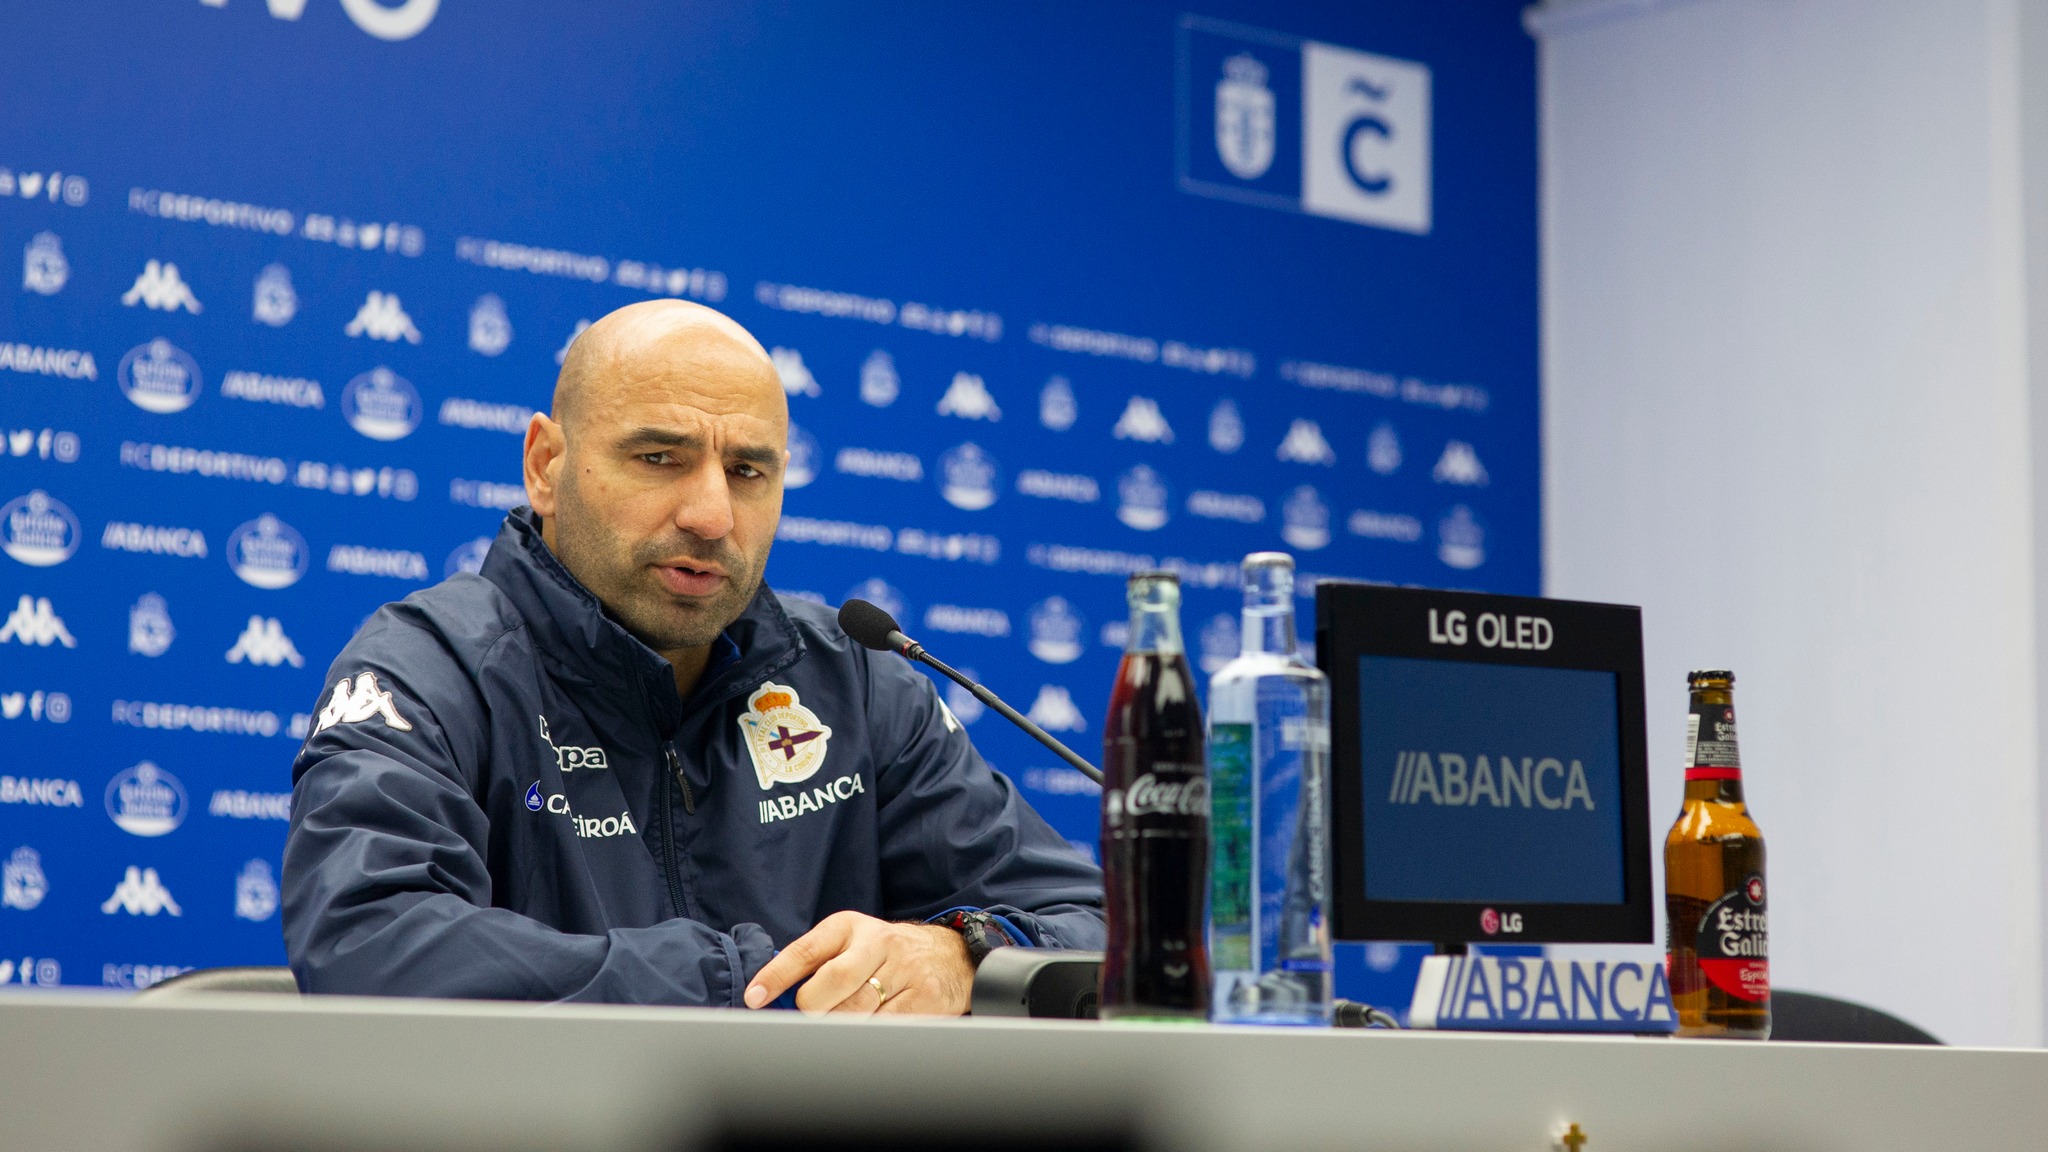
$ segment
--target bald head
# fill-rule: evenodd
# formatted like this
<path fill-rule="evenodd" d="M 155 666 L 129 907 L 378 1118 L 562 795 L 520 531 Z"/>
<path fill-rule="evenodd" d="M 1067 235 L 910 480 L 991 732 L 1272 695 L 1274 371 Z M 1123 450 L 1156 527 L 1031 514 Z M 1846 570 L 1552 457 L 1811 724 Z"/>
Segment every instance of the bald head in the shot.
<path fill-rule="evenodd" d="M 745 610 L 760 585 L 779 519 L 789 424 L 786 395 L 769 356 L 747 330 L 717 311 L 681 300 L 636 303 L 608 314 L 577 337 L 564 358 L 549 416 L 535 415 L 528 429 L 524 459 L 528 498 L 549 548 L 620 623 L 674 663 L 679 688 L 687 693 L 715 638 Z"/>
<path fill-rule="evenodd" d="M 721 312 L 683 300 L 661 299 L 631 304 L 607 314 L 575 338 L 565 356 L 552 399 L 551 417 L 571 433 L 579 413 L 592 402 L 603 403 L 610 395 L 656 376 L 668 376 L 712 390 L 733 389 L 771 400 L 786 416 L 786 400 L 768 353 L 747 330 Z"/>

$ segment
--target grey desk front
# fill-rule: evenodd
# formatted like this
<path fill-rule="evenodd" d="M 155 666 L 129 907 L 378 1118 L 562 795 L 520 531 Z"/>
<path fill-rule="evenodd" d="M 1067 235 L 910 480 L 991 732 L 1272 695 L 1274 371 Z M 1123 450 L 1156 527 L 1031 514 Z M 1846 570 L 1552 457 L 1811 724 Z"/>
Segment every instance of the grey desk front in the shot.
<path fill-rule="evenodd" d="M 2040 1149 L 2048 1146 L 2048 1052 L 1689 1042 L 1672 1040 L 1106 1026 L 1032 1021 L 813 1021 L 788 1013 L 547 1007 L 457 1002 L 217 996 L 149 1006 L 86 995 L 0 994 L 0 1147 L 12 1152 L 233 1152 L 264 1148 L 564 1150 L 689 1149 L 724 1134 L 729 1146 L 870 1135 L 888 1147 L 921 1132 L 961 1150 L 1003 1146 L 986 1135 L 1007 1132 L 1048 1150 L 1120 1132 L 1153 1149 L 1548 1149 L 1565 1125 L 1577 1123 L 1589 1152 L 1649 1149 Z"/>

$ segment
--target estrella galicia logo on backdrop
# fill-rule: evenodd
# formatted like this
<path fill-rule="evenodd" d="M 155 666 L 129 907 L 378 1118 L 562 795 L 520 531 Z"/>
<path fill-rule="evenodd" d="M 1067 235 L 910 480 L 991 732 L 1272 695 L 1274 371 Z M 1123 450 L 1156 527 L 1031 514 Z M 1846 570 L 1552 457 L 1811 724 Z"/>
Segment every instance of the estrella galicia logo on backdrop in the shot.
<path fill-rule="evenodd" d="M 1059 596 L 1052 596 L 1033 606 L 1029 614 L 1030 636 L 1027 649 L 1036 657 L 1049 663 L 1060 664 L 1070 663 L 1082 655 L 1084 647 L 1082 637 L 1085 631 L 1085 620 L 1070 602 Z"/>
<path fill-rule="evenodd" d="M 1283 504 L 1283 537 L 1291 546 L 1306 551 L 1318 550 L 1328 545 L 1332 539 L 1329 527 L 1330 514 L 1315 488 L 1304 485 L 1295 488 Z"/>
<path fill-rule="evenodd" d="M 235 574 L 246 583 L 264 589 L 282 589 L 296 583 L 307 572 L 309 549 L 304 539 L 296 530 L 273 515 L 265 514 L 237 527 L 228 540 L 226 555 Z"/>
<path fill-rule="evenodd" d="M 0 549 L 17 562 L 36 567 L 49 567 L 65 562 L 76 552 L 81 534 L 79 522 L 69 508 L 38 488 L 0 507 Z"/>
<path fill-rule="evenodd" d="M 1428 66 L 1266 30 L 1184 15 L 1180 25 L 1179 178 L 1183 191 L 1421 234 L 1431 230 L 1431 73 Z"/>
<path fill-rule="evenodd" d="M 416 429 L 422 418 L 423 404 L 418 392 L 410 382 L 382 364 L 351 379 L 344 388 L 341 399 L 341 410 L 349 425 L 365 437 L 386 442 L 403 439 Z"/>
<path fill-rule="evenodd" d="M 978 511 L 989 507 L 997 500 L 999 468 L 994 458 L 975 443 L 966 442 L 944 453 L 939 460 L 939 481 L 943 498 L 952 505 L 963 510 Z"/>
<path fill-rule="evenodd" d="M 785 489 L 799 489 L 807 486 L 818 477 L 820 449 L 816 439 L 792 421 L 788 426 L 787 449 L 789 454 L 784 473 L 783 484 Z"/>
<path fill-rule="evenodd" d="M 1475 569 L 1485 562 L 1485 532 L 1482 525 L 1467 506 L 1460 504 L 1449 510 L 1438 522 L 1438 558 L 1449 567 L 1461 570 Z"/>
<path fill-rule="evenodd" d="M 199 367 L 192 357 L 166 340 L 158 338 L 131 349 L 120 362 L 117 373 L 118 384 L 128 399 L 138 407 L 155 414 L 173 414 L 191 407 L 198 397 L 203 385 Z"/>
<path fill-rule="evenodd" d="M 1118 481 L 1119 503 L 1117 518 L 1128 527 L 1143 531 L 1157 530 L 1168 522 L 1170 493 L 1166 484 L 1156 471 L 1146 465 L 1139 464 L 1125 472 Z"/>
<path fill-rule="evenodd" d="M 181 825 L 188 811 L 187 795 L 178 779 L 152 762 L 145 760 L 113 776 L 105 793 L 106 811 L 115 824 L 133 835 L 151 837 L 166 835 Z"/>

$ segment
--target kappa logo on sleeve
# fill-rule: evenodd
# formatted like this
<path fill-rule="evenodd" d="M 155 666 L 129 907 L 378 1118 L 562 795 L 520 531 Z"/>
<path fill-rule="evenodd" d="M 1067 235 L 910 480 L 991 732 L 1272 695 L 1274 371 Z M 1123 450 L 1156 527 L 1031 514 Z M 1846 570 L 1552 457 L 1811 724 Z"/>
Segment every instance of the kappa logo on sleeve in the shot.
<path fill-rule="evenodd" d="M 822 724 L 814 713 L 802 705 L 794 688 L 765 681 L 749 699 L 749 709 L 738 718 L 762 789 L 767 791 L 779 784 L 793 784 L 807 780 L 823 766 L 832 729 Z"/>
<path fill-rule="evenodd" d="M 380 690 L 376 674 L 365 670 L 351 682 L 346 676 L 337 681 L 329 701 L 319 714 L 316 733 L 342 723 L 355 723 L 367 720 L 374 716 L 381 716 L 388 727 L 401 731 L 410 731 L 414 726 L 397 713 L 390 690 Z"/>

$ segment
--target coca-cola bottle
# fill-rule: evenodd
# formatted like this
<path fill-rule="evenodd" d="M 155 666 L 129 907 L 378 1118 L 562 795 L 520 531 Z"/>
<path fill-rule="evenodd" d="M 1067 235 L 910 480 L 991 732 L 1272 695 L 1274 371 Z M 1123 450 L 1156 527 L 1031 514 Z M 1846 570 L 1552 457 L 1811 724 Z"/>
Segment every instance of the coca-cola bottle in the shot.
<path fill-rule="evenodd" d="M 1100 979 L 1100 1017 L 1106 1020 L 1204 1021 L 1209 1011 L 1210 977 L 1205 938 L 1205 896 L 1209 846 L 1209 799 L 1204 757 L 1203 721 L 1179 626 L 1179 584 L 1172 572 L 1138 572 L 1129 580 L 1130 636 L 1113 688 L 1106 727 L 1101 837 L 1109 939 Z"/>

